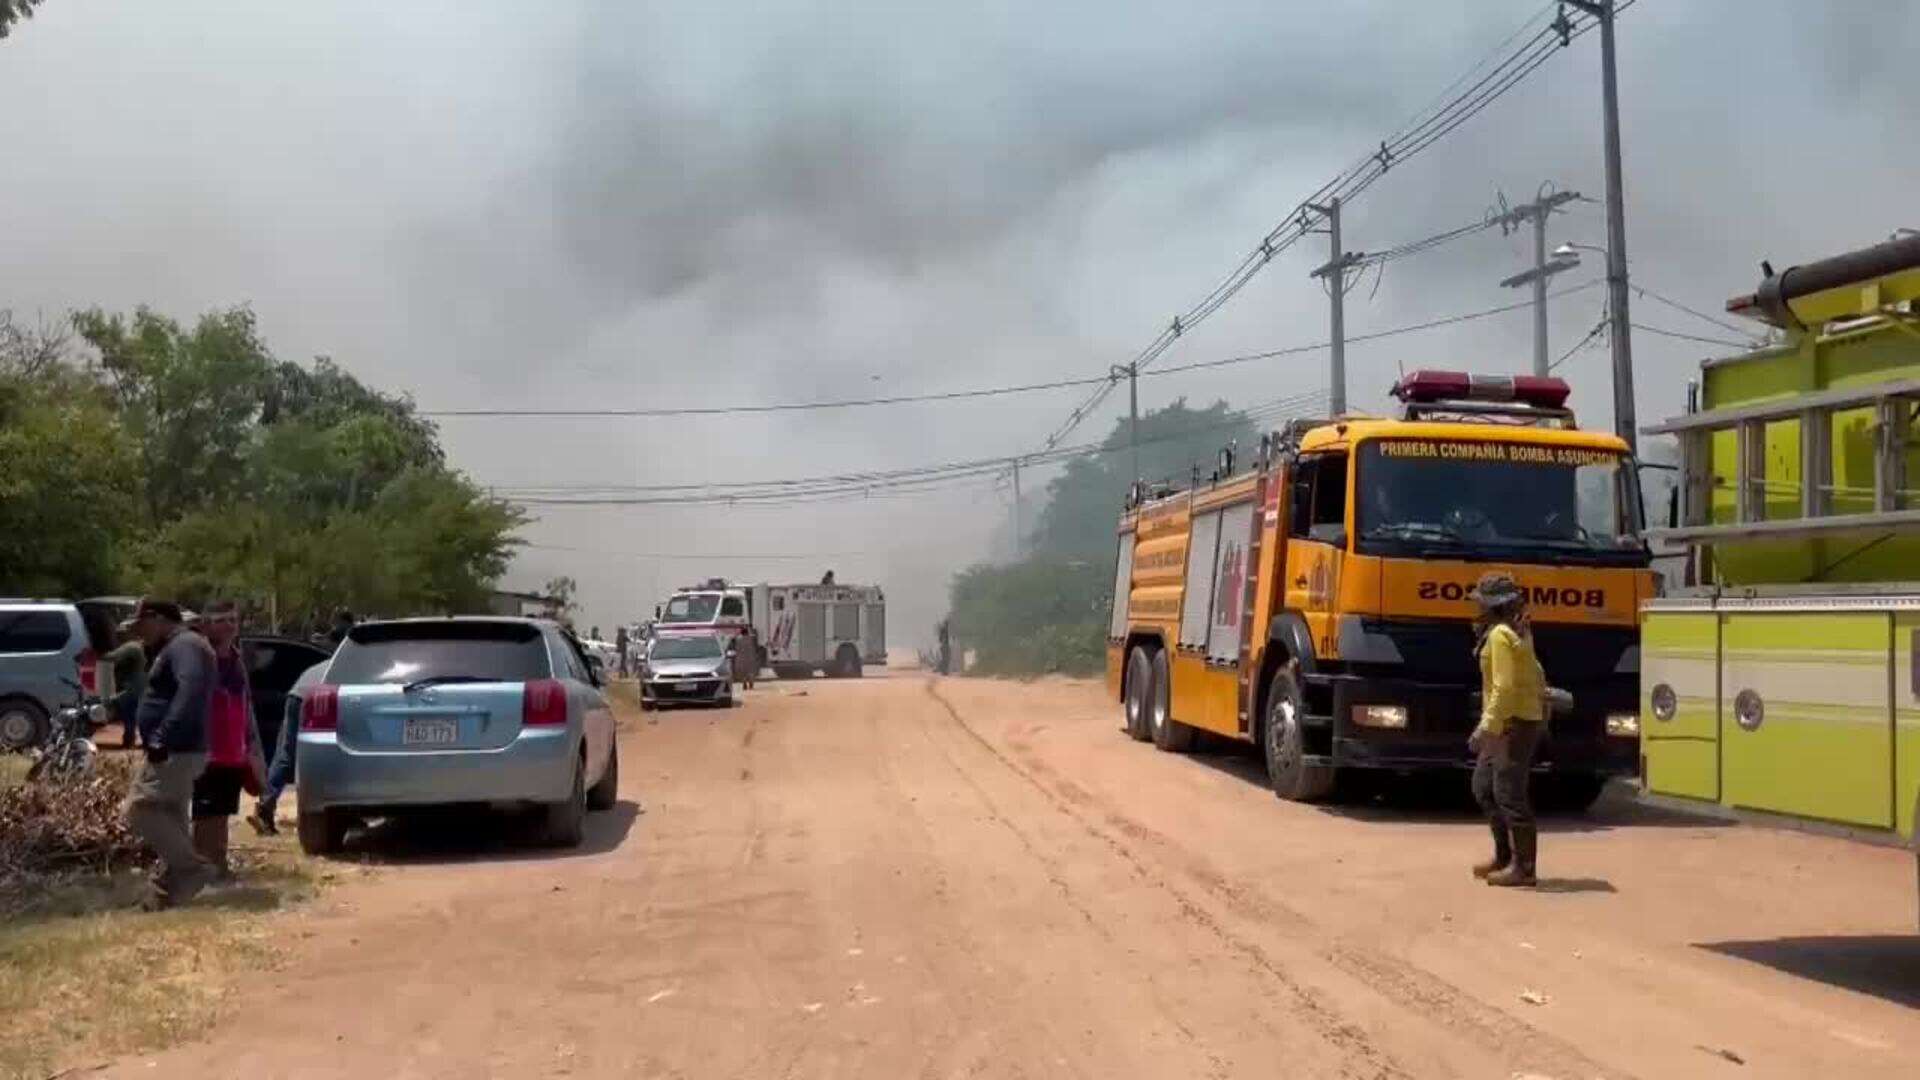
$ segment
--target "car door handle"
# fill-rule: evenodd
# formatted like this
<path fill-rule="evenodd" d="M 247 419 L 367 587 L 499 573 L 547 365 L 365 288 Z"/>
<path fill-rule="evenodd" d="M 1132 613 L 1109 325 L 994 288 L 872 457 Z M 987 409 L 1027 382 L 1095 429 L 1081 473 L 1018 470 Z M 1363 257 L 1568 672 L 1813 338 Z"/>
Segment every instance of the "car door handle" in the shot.
<path fill-rule="evenodd" d="M 1309 582 L 1307 577 L 1303 576 L 1299 576 L 1294 581 L 1294 585 L 1297 587 L 1304 588 L 1308 586 Z"/>

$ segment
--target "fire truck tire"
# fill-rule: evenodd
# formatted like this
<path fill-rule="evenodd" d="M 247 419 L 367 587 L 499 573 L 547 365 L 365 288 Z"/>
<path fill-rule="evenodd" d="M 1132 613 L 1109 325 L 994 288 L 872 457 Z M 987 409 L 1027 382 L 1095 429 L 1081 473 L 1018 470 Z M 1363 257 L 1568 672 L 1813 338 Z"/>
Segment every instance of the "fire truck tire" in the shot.
<path fill-rule="evenodd" d="M 1301 696 L 1290 670 L 1283 669 L 1274 673 L 1267 695 L 1262 740 L 1269 779 L 1277 796 L 1290 801 L 1313 802 L 1324 800 L 1333 793 L 1337 777 L 1336 768 L 1306 763 L 1301 716 Z"/>
<path fill-rule="evenodd" d="M 840 678 L 858 678 L 862 676 L 862 662 L 857 649 L 851 643 L 844 643 L 837 650 L 833 664 L 829 670 L 830 676 Z"/>
<path fill-rule="evenodd" d="M 1152 702 L 1153 665 L 1149 651 L 1145 646 L 1135 646 L 1130 654 L 1124 692 L 1126 732 L 1137 741 L 1146 741 L 1150 736 L 1148 713 Z"/>
<path fill-rule="evenodd" d="M 1152 693 L 1149 714 L 1152 741 L 1157 748 L 1166 752 L 1184 753 L 1192 746 L 1194 729 L 1172 718 L 1170 709 L 1171 689 L 1171 672 L 1165 649 L 1154 651 L 1152 663 Z"/>

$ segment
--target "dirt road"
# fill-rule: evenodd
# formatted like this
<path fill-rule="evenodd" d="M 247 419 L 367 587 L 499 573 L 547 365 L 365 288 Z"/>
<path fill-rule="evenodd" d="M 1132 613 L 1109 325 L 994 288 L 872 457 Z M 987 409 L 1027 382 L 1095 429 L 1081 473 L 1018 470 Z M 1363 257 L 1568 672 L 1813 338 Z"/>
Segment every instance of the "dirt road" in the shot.
<path fill-rule="evenodd" d="M 586 851 L 560 858 L 540 851 L 423 852 L 380 840 L 372 873 L 285 921 L 287 961 L 238 995 L 208 1042 L 116 1064 L 110 1074 L 133 1077 L 1243 1077 L 1914 1077 L 1920 1055 L 1920 939 L 1913 936 L 1913 868 L 1908 855 L 1829 839 L 1707 824 L 1623 805 L 1544 837 L 1541 892 L 1490 891 L 1465 872 L 1485 841 L 1481 827 L 1456 810 L 1327 810 L 1280 803 L 1258 784 L 1256 762 L 1227 756 L 1172 757 L 1126 739 L 1096 687 L 1081 683 L 1012 684 L 901 674 L 858 682 L 772 683 L 732 712 L 668 714 L 634 727 L 622 746 L 627 803 L 594 821 Z"/>

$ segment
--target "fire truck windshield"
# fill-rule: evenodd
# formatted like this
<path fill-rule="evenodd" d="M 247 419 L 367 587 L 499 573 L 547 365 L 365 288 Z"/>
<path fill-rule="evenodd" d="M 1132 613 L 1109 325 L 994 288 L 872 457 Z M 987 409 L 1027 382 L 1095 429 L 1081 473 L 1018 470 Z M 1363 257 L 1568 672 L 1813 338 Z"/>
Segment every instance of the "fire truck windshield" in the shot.
<path fill-rule="evenodd" d="M 670 598 L 662 617 L 662 621 L 672 623 L 705 623 L 714 621 L 720 600 L 718 594 L 681 594 Z"/>
<path fill-rule="evenodd" d="M 1470 440 L 1382 439 L 1362 443 L 1355 486 L 1358 549 L 1373 554 L 1430 556 L 1457 549 L 1525 560 L 1627 562 L 1644 559 L 1642 545 L 1624 531 L 1618 481 L 1623 459 L 1614 452 L 1589 448 Z"/>

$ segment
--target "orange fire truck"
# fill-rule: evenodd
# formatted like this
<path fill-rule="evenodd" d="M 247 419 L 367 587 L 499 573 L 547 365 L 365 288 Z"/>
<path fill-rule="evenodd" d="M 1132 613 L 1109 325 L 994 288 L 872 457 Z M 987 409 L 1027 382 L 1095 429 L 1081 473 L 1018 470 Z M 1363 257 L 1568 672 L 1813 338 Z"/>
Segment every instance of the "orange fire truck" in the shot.
<path fill-rule="evenodd" d="M 1107 688 L 1124 707 L 1126 731 L 1167 751 L 1184 750 L 1199 730 L 1260 745 L 1277 794 L 1309 802 L 1379 779 L 1470 766 L 1466 740 L 1479 715 L 1471 586 L 1486 570 L 1508 570 L 1530 593 L 1536 643 L 1551 685 L 1572 694 L 1572 709 L 1554 718 L 1541 757 L 1543 800 L 1584 808 L 1608 779 L 1637 771 L 1638 605 L 1654 591 L 1648 553 L 1629 511 L 1633 463 L 1621 438 L 1576 427 L 1561 379 L 1422 371 L 1395 385 L 1401 416 L 1299 420 L 1263 440 L 1249 468 L 1237 472 L 1229 449 L 1212 476 L 1183 491 L 1134 489 L 1121 518 L 1107 661 Z"/>

